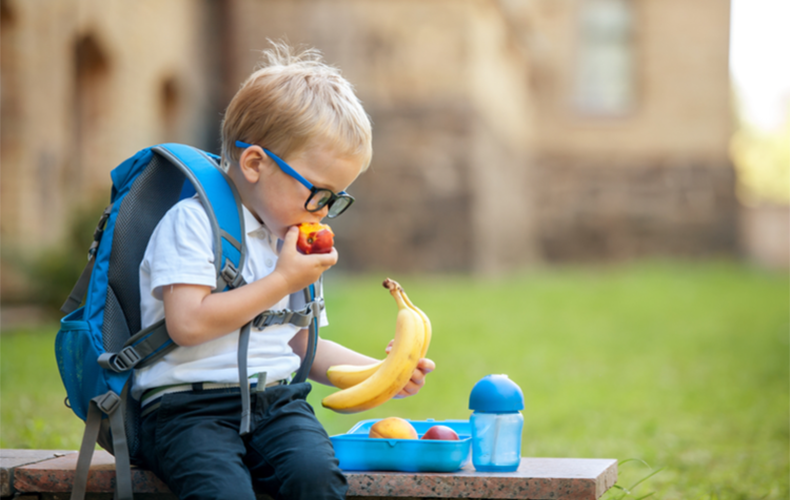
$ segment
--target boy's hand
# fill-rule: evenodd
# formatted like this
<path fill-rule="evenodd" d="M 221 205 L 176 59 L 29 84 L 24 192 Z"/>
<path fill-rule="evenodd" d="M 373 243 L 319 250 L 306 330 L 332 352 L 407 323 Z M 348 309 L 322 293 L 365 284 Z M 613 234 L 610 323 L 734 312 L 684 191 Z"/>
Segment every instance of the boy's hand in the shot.
<path fill-rule="evenodd" d="M 427 374 L 435 370 L 435 363 L 431 360 L 427 358 L 421 358 L 409 381 L 406 385 L 394 398 L 398 399 L 414 395 L 418 393 L 425 383 L 425 378 Z"/>
<path fill-rule="evenodd" d="M 408 383 L 394 398 L 398 399 L 410 396 L 416 394 L 421 389 L 425 382 L 425 376 L 429 373 L 435 370 L 435 363 L 431 360 L 427 358 L 421 358 Z M 388 354 L 391 350 L 395 340 L 391 340 L 384 351 Z"/>
<path fill-rule="evenodd" d="M 299 252 L 296 245 L 299 234 L 297 226 L 292 226 L 287 231 L 274 273 L 278 273 L 286 282 L 289 293 L 298 291 L 317 281 L 323 272 L 330 268 L 337 262 L 338 254 L 334 246 L 330 253 L 304 255 Z"/>

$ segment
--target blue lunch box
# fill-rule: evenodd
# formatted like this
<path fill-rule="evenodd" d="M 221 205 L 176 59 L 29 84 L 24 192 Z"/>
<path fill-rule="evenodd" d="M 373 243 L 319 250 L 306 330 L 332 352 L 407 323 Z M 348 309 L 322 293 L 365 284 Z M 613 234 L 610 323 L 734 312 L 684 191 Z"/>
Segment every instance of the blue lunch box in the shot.
<path fill-rule="evenodd" d="M 433 425 L 443 425 L 451 428 L 459 435 L 459 440 L 421 440 L 368 438 L 371 426 L 380 419 L 361 420 L 350 429 L 348 433 L 330 437 L 341 469 L 352 471 L 393 471 L 416 472 L 455 472 L 470 462 L 471 446 L 471 428 L 468 420 L 453 420 L 437 421 L 430 419 L 423 421 L 408 420 L 420 437 Z"/>

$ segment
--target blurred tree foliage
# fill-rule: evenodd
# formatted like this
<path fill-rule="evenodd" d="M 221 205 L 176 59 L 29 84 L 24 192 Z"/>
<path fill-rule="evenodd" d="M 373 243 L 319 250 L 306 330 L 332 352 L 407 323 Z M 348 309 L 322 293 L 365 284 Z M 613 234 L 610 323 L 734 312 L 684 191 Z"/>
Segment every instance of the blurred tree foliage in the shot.
<path fill-rule="evenodd" d="M 733 136 L 730 147 L 731 155 L 738 173 L 738 194 L 740 199 L 748 204 L 766 203 L 786 204 L 790 203 L 790 106 L 788 106 L 784 125 L 776 130 L 762 130 L 744 123 Z"/>
<path fill-rule="evenodd" d="M 34 255 L 26 255 L 10 252 L 16 268 L 25 276 L 28 286 L 16 299 L 23 302 L 39 304 L 55 312 L 61 307 L 81 273 L 87 262 L 87 252 L 93 240 L 93 235 L 107 200 L 101 200 L 87 203 L 74 211 L 63 239 L 57 244 Z"/>

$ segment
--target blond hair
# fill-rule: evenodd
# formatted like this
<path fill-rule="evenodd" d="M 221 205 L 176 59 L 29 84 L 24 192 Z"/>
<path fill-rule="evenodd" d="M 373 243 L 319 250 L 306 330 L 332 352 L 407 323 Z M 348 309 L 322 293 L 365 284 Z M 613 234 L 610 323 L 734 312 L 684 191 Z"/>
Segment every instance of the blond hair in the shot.
<path fill-rule="evenodd" d="M 318 49 L 308 49 L 297 52 L 285 43 L 270 41 L 274 48 L 263 51 L 264 61 L 245 81 L 228 106 L 222 124 L 222 155 L 224 168 L 237 163 L 242 151 L 234 145 L 237 140 L 263 146 L 284 159 L 299 154 L 323 141 L 340 154 L 361 158 L 364 171 L 368 167 L 372 153 L 371 122 L 354 92 L 353 86 L 342 76 L 337 68 L 325 64 Z"/>

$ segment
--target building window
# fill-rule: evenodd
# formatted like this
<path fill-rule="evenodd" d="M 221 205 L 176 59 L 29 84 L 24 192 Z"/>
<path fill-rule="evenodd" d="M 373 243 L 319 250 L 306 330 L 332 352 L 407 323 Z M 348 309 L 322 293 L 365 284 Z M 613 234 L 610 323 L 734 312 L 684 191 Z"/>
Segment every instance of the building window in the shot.
<path fill-rule="evenodd" d="M 180 97 L 179 86 L 173 76 L 165 79 L 160 85 L 159 98 L 160 113 L 162 126 L 162 138 L 163 142 L 178 142 L 180 137 L 179 133 Z"/>
<path fill-rule="evenodd" d="M 630 111 L 634 104 L 634 58 L 633 35 L 634 14 L 631 0 L 581 0 L 578 22 L 578 42 L 574 89 L 574 107 L 583 114 L 600 115 L 619 115 Z"/>

